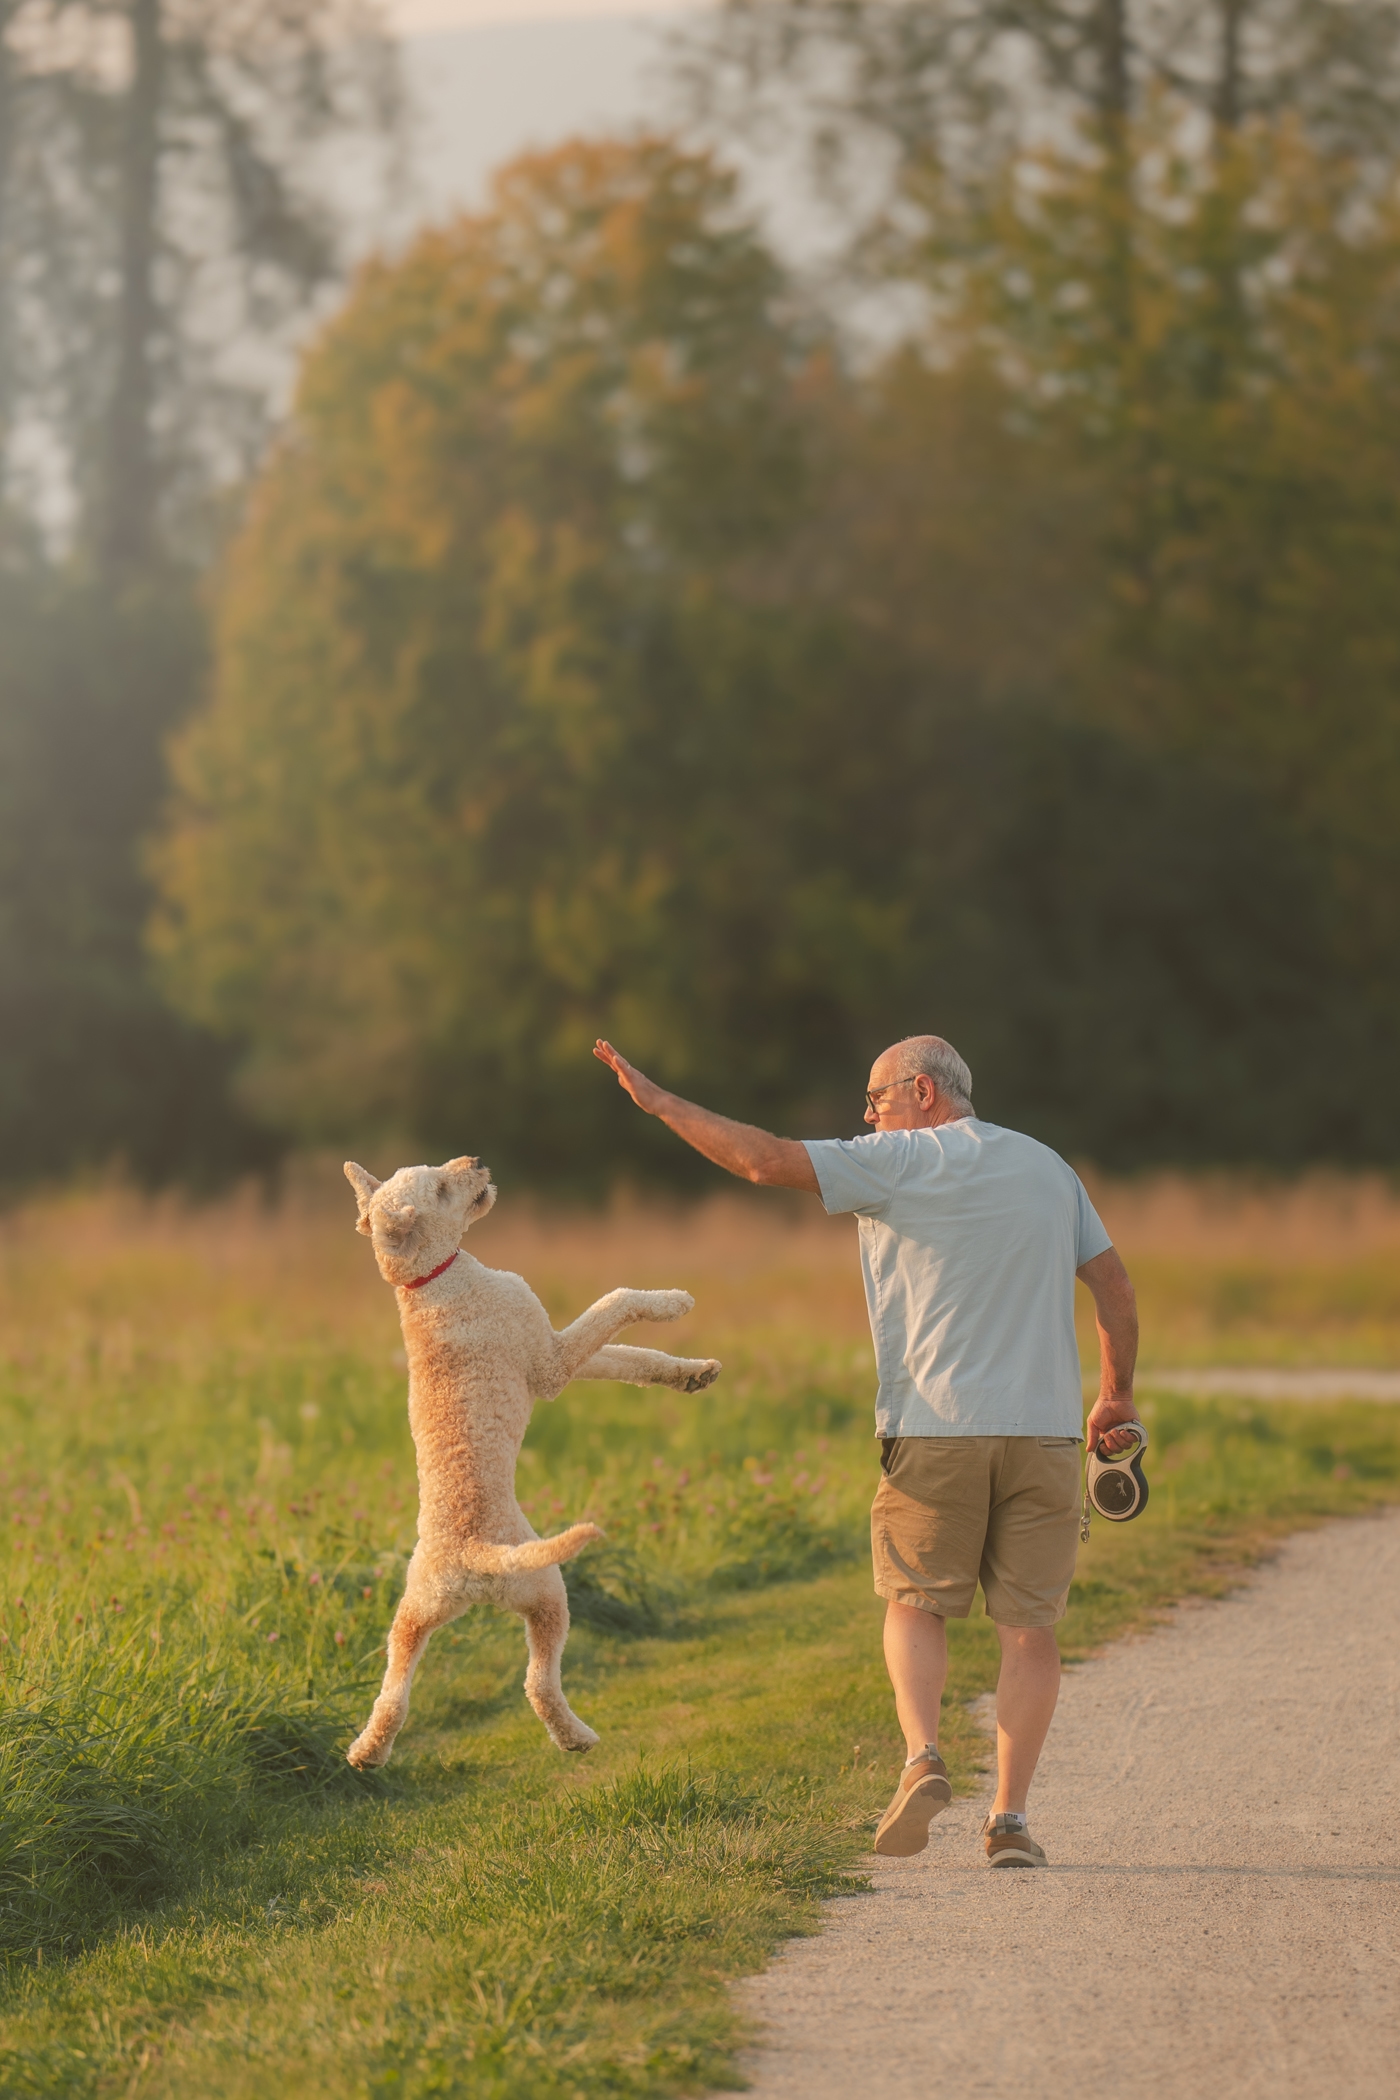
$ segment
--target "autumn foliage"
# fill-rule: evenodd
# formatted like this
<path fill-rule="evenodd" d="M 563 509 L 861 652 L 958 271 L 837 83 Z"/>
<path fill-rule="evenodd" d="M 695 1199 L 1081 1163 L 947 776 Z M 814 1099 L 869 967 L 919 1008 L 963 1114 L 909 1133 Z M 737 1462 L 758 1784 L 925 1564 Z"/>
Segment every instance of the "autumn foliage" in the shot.
<path fill-rule="evenodd" d="M 856 1128 L 864 1060 L 894 1034 L 937 1026 L 970 1057 L 983 1111 L 1113 1167 L 1158 1160 L 1395 1159 L 1400 1123 L 1384 1069 L 1400 905 L 1400 646 L 1390 588 L 1400 544 L 1394 297 L 1400 238 L 1387 206 L 1359 213 L 1343 167 L 1279 121 L 1178 166 L 1166 117 L 1149 108 L 1134 139 L 1141 167 L 1126 265 L 1115 201 L 1091 152 L 1020 159 L 971 207 L 924 181 L 928 237 L 899 263 L 935 293 L 936 329 L 874 361 L 851 361 L 796 297 L 715 159 L 662 140 L 572 145 L 505 170 L 489 210 L 424 235 L 401 261 L 371 267 L 306 362 L 293 424 L 257 487 L 221 580 L 216 695 L 177 746 L 178 807 L 161 849 L 163 981 L 186 1012 L 244 1045 L 243 1096 L 271 1123 L 313 1140 L 379 1127 L 577 1186 L 687 1167 L 597 1076 L 585 1049 L 602 1032 L 665 1079 L 737 1113 L 802 1131 Z"/>

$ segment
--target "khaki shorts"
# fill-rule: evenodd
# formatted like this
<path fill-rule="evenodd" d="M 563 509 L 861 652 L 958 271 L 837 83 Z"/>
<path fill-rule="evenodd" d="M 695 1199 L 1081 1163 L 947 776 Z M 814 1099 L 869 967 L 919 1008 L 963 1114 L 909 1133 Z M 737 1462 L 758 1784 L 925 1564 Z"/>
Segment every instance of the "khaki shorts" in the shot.
<path fill-rule="evenodd" d="M 1027 1436 L 911 1437 L 884 1440 L 883 1474 L 872 1508 L 871 1529 L 876 1594 L 945 1617 L 966 1618 L 980 1580 L 989 1617 L 1001 1625 L 1030 1627 L 1053 1624 L 1063 1616 L 1075 1565 L 1080 1513 L 1080 1447 L 1077 1439 Z"/>

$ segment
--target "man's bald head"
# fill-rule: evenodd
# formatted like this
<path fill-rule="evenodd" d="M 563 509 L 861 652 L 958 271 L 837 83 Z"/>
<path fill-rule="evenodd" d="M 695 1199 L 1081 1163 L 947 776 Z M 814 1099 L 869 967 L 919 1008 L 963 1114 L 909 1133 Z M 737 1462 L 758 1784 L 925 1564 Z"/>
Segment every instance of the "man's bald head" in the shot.
<path fill-rule="evenodd" d="M 936 1035 L 917 1035 L 900 1040 L 881 1054 L 872 1068 L 870 1084 L 872 1090 L 923 1074 L 932 1082 L 955 1117 L 973 1115 L 972 1075 L 965 1061 L 946 1040 Z"/>

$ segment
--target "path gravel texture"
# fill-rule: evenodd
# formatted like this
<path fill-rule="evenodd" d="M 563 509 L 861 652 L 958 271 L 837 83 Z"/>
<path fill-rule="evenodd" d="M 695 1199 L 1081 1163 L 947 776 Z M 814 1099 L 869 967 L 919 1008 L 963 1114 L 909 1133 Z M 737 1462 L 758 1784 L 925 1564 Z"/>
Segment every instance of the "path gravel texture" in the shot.
<path fill-rule="evenodd" d="M 790 1944 L 766 1974 L 741 1988 L 745 2008 L 764 2024 L 764 2043 L 745 2064 L 758 2100 L 926 2100 L 929 2094 L 1044 2100 L 1229 2100 L 1324 2095 L 1395 2100 L 1400 2093 L 1400 1510 L 1300 1534 L 1228 1600 L 1176 1608 L 1169 1623 L 1067 1673 L 1032 1800 L 1030 1826 L 1053 1862 L 1047 1871 L 989 1871 L 981 1862 L 981 1802 L 957 1801 L 932 1826 L 929 1850 L 911 1861 L 870 1861 L 875 1892 L 833 1902 L 823 1935 Z"/>

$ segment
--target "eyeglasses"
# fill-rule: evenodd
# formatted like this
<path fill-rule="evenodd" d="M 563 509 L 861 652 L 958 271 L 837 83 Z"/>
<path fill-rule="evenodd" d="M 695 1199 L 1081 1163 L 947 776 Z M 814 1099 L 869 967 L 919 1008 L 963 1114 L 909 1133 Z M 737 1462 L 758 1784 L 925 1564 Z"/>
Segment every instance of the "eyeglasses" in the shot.
<path fill-rule="evenodd" d="M 909 1075 L 903 1078 L 866 1092 L 864 1097 L 871 1113 L 878 1113 L 877 1104 L 879 1097 L 899 1086 L 912 1083 L 919 1075 Z"/>

